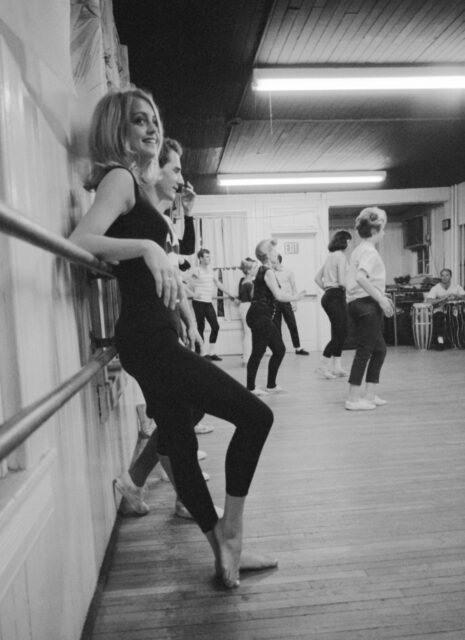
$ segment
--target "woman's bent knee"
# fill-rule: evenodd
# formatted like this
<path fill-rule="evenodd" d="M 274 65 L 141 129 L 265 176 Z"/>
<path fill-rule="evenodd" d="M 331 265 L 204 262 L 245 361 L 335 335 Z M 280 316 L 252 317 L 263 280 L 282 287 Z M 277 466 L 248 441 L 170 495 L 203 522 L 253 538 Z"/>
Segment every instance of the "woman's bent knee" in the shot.
<path fill-rule="evenodd" d="M 261 408 L 261 413 L 257 421 L 268 434 L 272 426 L 274 419 L 274 415 L 270 407 L 263 402 L 260 401 L 261 405 L 260 410 Z"/>

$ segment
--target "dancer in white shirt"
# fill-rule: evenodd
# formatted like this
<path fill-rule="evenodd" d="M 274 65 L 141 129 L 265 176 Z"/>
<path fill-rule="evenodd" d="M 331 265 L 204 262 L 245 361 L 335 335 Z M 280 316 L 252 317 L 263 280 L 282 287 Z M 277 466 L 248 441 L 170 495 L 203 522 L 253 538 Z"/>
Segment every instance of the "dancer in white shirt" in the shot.
<path fill-rule="evenodd" d="M 324 263 L 317 273 L 314 280 L 319 287 L 325 291 L 320 303 L 330 319 L 331 327 L 331 339 L 323 351 L 321 366 L 317 368 L 317 372 L 327 379 L 333 379 L 339 377 L 345 377 L 349 374 L 343 368 L 341 363 L 342 351 L 347 334 L 348 315 L 345 291 L 348 266 L 346 252 L 352 237 L 349 232 L 342 230 L 334 234 L 328 246 L 329 254 Z"/>
<path fill-rule="evenodd" d="M 204 354 L 205 358 L 214 361 L 220 361 L 223 359 L 216 354 L 216 343 L 219 331 L 219 326 L 216 312 L 212 303 L 213 298 L 214 288 L 219 289 L 232 299 L 234 298 L 216 277 L 210 265 L 211 259 L 210 251 L 207 249 L 200 249 L 197 254 L 199 262 L 199 266 L 193 270 L 189 283 L 189 287 L 192 291 L 193 299 L 192 304 L 196 320 L 198 331 L 203 341 L 204 337 L 205 319 L 209 323 L 211 330 L 209 341 L 209 353 Z"/>
<path fill-rule="evenodd" d="M 355 222 L 355 227 L 362 240 L 351 255 L 347 284 L 347 297 L 350 316 L 354 324 L 357 346 L 349 377 L 349 394 L 344 407 L 349 410 L 369 410 L 385 404 L 386 400 L 379 397 L 376 393 L 381 370 L 386 354 L 386 347 L 383 336 L 383 316 L 392 317 L 394 309 L 392 302 L 385 294 L 386 273 L 384 264 L 375 246 L 383 238 L 387 217 L 384 211 L 376 207 L 370 207 L 361 211 Z M 366 385 L 363 391 L 362 384 L 364 377 Z"/>

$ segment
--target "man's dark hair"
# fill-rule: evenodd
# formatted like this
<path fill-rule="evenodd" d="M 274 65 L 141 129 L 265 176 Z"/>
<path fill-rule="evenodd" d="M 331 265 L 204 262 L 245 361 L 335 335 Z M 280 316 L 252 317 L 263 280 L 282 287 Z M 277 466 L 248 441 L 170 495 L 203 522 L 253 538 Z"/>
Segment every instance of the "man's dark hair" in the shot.
<path fill-rule="evenodd" d="M 340 250 L 344 251 L 347 247 L 349 242 L 352 238 L 351 234 L 348 231 L 342 230 L 336 232 L 332 237 L 328 245 L 329 252 L 334 252 Z"/>
<path fill-rule="evenodd" d="M 209 256 L 210 252 L 208 249 L 200 249 L 197 254 L 197 257 L 200 259 L 204 257 L 207 253 Z"/>
<path fill-rule="evenodd" d="M 177 140 L 170 138 L 165 138 L 162 145 L 159 157 L 159 166 L 162 167 L 169 161 L 169 155 L 170 151 L 173 151 L 179 155 L 179 157 L 182 157 L 183 149 L 181 145 Z"/>

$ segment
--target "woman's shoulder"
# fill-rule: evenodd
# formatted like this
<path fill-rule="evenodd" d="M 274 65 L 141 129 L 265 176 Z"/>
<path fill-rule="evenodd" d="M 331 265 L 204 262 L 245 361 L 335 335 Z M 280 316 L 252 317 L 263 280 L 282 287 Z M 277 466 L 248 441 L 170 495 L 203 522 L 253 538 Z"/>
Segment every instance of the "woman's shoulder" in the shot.
<path fill-rule="evenodd" d="M 137 199 L 138 195 L 134 178 L 128 170 L 122 167 L 113 167 L 103 177 L 99 183 L 96 190 L 96 200 L 100 201 L 121 202 L 121 210 L 127 212 L 133 208 Z"/>
<path fill-rule="evenodd" d="M 138 191 L 138 186 L 134 175 L 130 170 L 122 166 L 116 166 L 114 167 L 110 167 L 103 177 L 98 186 L 98 188 L 104 187 L 122 190 L 127 190 Z"/>

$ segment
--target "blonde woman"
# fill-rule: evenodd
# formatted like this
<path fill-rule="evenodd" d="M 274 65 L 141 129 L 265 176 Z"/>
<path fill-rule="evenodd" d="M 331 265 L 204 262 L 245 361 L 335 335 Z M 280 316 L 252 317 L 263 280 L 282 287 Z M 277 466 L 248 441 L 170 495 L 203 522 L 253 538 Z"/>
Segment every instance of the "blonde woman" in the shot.
<path fill-rule="evenodd" d="M 348 410 L 372 410 L 387 403 L 377 395 L 380 373 L 386 354 L 386 347 L 383 336 L 383 316 L 392 317 L 394 310 L 391 300 L 385 295 L 386 274 L 385 265 L 375 246 L 383 239 L 387 219 L 385 211 L 376 207 L 370 207 L 362 210 L 355 222 L 355 228 L 362 242 L 352 252 L 347 284 L 347 297 L 350 316 L 353 322 L 356 341 L 356 350 L 349 377 L 349 394 L 344 407 Z M 362 386 L 365 377 L 365 387 Z"/>
<path fill-rule="evenodd" d="M 247 388 L 256 395 L 261 396 L 284 391 L 276 382 L 278 371 L 285 354 L 285 347 L 279 330 L 273 320 L 276 310 L 276 301 L 285 302 L 295 302 L 299 300 L 305 295 L 305 290 L 295 295 L 283 293 L 278 283 L 274 268 L 278 261 L 278 255 L 276 247 L 276 241 L 272 239 L 266 239 L 257 244 L 255 254 L 261 265 L 258 269 L 255 278 L 253 299 L 247 315 L 247 321 L 252 333 L 252 352 L 247 365 Z M 254 387 L 259 366 L 268 346 L 272 352 L 268 366 L 268 373 L 266 390 Z"/>
<path fill-rule="evenodd" d="M 141 516 L 149 511 L 143 497 L 144 482 L 159 456 L 164 468 L 171 469 L 175 487 L 181 501 L 197 522 L 212 548 L 216 574 L 226 588 L 239 586 L 239 570 L 275 566 L 277 562 L 258 556 L 242 558 L 242 537 L 244 504 L 260 455 L 273 421 L 272 411 L 225 372 L 180 343 L 178 333 L 177 304 L 182 314 L 192 348 L 198 339 L 194 320 L 188 306 L 177 268 L 172 266 L 165 251 L 170 233 L 155 186 L 159 153 L 163 140 L 163 132 L 157 108 L 149 94 L 138 89 L 114 91 L 100 100 L 94 114 L 90 137 L 91 158 L 93 166 L 90 184 L 96 191 L 94 202 L 71 236 L 72 241 L 102 259 L 114 263 L 122 301 L 115 337 L 122 367 L 137 380 L 146 400 L 147 415 L 155 420 L 157 428 L 132 467 L 117 479 L 116 487 Z M 226 455 L 226 492 L 224 516 L 219 519 L 197 459 L 197 439 L 193 428 L 205 412 L 233 423 L 235 430 Z"/>

